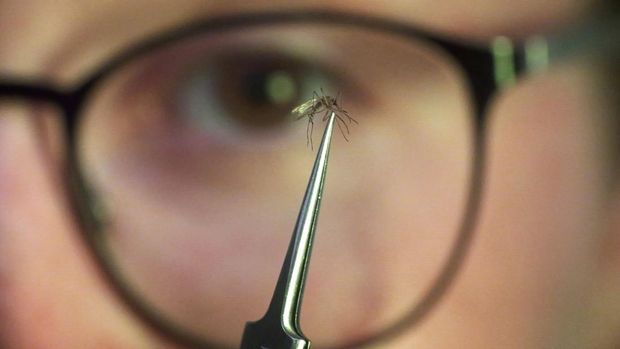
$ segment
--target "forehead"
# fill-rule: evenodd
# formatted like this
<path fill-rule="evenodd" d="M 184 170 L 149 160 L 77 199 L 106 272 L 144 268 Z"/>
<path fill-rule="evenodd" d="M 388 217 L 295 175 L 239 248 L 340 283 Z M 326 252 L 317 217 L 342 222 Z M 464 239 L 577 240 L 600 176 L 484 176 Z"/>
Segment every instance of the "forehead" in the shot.
<path fill-rule="evenodd" d="M 394 0 L 381 4 L 374 0 L 317 0 L 311 1 L 257 0 L 253 1 L 227 0 L 183 0 L 179 1 L 151 0 L 134 0 L 130 1 L 112 0 L 95 2 L 78 0 L 2 0 L 0 7 L 0 73 L 5 71 L 36 75 L 47 74 L 59 79 L 72 79 L 91 68 L 116 50 L 156 32 L 191 20 L 224 14 L 252 11 L 305 8 L 323 8 L 364 13 L 391 18 L 442 32 L 467 38 L 483 40 L 498 34 L 526 35 L 528 31 L 545 30 L 566 21 L 582 12 L 592 4 L 589 0 L 557 0 L 553 1 L 523 0 L 517 2 L 509 0 L 420 0 L 416 1 Z"/>

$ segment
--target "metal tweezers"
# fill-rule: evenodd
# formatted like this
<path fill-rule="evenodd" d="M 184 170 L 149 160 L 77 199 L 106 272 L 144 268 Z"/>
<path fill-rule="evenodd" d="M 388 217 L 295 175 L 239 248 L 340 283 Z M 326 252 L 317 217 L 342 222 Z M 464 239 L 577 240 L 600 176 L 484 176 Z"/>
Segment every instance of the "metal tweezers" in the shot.
<path fill-rule="evenodd" d="M 335 117 L 335 113 L 331 111 L 322 139 L 310 177 L 286 256 L 268 309 L 263 318 L 255 322 L 246 323 L 240 349 L 309 349 L 312 343 L 302 333 L 299 322 L 301 304 L 305 282 L 323 190 Z"/>

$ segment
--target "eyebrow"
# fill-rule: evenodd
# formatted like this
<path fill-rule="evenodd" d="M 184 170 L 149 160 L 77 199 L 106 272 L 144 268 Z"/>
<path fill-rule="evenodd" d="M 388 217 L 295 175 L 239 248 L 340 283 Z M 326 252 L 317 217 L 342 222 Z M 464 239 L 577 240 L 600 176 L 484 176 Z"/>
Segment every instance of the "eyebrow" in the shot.
<path fill-rule="evenodd" d="M 126 47 L 167 29 L 180 26 L 184 23 L 221 15 L 266 10 L 322 9 L 357 12 L 392 18 L 406 22 L 413 22 L 417 12 L 404 10 L 416 5 L 403 0 L 393 2 L 388 6 L 377 7 L 372 0 L 302 0 L 291 3 L 284 0 L 255 0 L 251 2 L 236 0 L 186 0 L 181 5 L 167 1 L 159 2 L 110 0 L 93 5 L 88 2 L 77 2 L 72 6 L 59 9 L 59 15 L 68 18 L 61 34 L 62 41 L 53 43 L 54 47 L 42 63 L 45 67 L 44 71 L 62 83 L 72 84 L 82 76 L 93 70 L 116 52 L 122 51 Z M 35 15 L 28 20 L 37 20 Z M 41 15 L 50 16 L 49 12 Z"/>
<path fill-rule="evenodd" d="M 461 18 L 460 22 L 456 21 L 438 6 L 431 6 L 405 0 L 393 0 L 386 6 L 377 7 L 373 0 L 301 0 L 292 4 L 284 0 L 255 0 L 251 2 L 239 0 L 186 0 L 181 4 L 163 0 L 157 1 L 135 1 L 109 0 L 94 4 L 90 2 L 72 1 L 70 6 L 49 6 L 32 6 L 27 14 L 23 14 L 22 19 L 30 23 L 41 21 L 52 24 L 36 28 L 55 30 L 60 26 L 59 33 L 54 36 L 57 40 L 42 41 L 41 36 L 48 37 L 48 35 L 25 30 L 27 44 L 32 47 L 33 43 L 52 46 L 44 51 L 38 63 L 43 68 L 35 70 L 51 77 L 62 85 L 74 83 L 80 78 L 132 43 L 141 41 L 154 34 L 187 22 L 218 15 L 254 11 L 317 8 L 356 12 L 394 19 L 398 21 L 414 23 L 419 26 L 453 36 L 486 43 L 494 33 L 484 31 L 484 36 L 480 31 L 484 26 L 471 24 L 476 18 Z M 34 55 L 30 51 L 25 55 Z M 502 24 L 502 28 L 510 26 Z"/>
<path fill-rule="evenodd" d="M 126 2 L 108 1 L 98 3 L 94 6 L 85 6 L 86 2 L 78 4 L 70 8 L 60 10 L 59 15 L 68 17 L 61 36 L 61 40 L 55 43 L 50 55 L 45 59 L 44 64 L 52 75 L 63 80 L 74 80 L 78 76 L 95 67 L 115 52 L 154 33 L 191 19 L 192 14 L 210 12 L 211 2 L 193 1 L 186 6 L 175 6 L 167 8 L 172 2 L 163 5 L 150 6 L 142 11 L 134 10 L 135 2 Z"/>
<path fill-rule="evenodd" d="M 322 1 L 297 1 L 294 6 L 277 6 L 278 1 L 263 0 L 250 3 L 243 1 L 214 1 L 189 0 L 180 5 L 171 2 L 163 1 L 145 8 L 142 2 L 109 1 L 97 3 L 97 6 L 90 6 L 85 2 L 66 9 L 64 15 L 71 19 L 67 21 L 60 36 L 62 40 L 55 43 L 50 53 L 43 61 L 45 72 L 63 82 L 70 83 L 91 71 L 115 53 L 130 45 L 170 28 L 178 27 L 185 23 L 219 15 L 263 10 L 267 9 L 302 8 L 310 4 L 327 8 L 334 8 L 333 2 Z"/>

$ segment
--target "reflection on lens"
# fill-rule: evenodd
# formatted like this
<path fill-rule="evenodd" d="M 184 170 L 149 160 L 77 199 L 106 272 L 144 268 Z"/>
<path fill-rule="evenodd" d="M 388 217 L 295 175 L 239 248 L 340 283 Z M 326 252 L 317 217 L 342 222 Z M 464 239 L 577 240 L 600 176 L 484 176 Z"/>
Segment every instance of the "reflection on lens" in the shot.
<path fill-rule="evenodd" d="M 341 93 L 342 106 L 360 123 L 352 128 L 349 143 L 335 133 L 325 194 L 302 312 L 302 328 L 316 347 L 333 347 L 375 335 L 406 316 L 435 278 L 452 245 L 464 214 L 472 165 L 473 121 L 471 103 L 460 72 L 448 57 L 434 46 L 390 34 L 357 28 L 314 24 L 288 24 L 206 33 L 154 50 L 132 61 L 102 82 L 91 96 L 79 127 L 80 168 L 107 218 L 98 237 L 130 288 L 159 314 L 186 331 L 228 346 L 238 345 L 245 321 L 259 319 L 268 305 L 293 228 L 314 155 L 306 145 L 306 120 L 294 121 L 289 111 L 323 89 L 332 96 Z"/>

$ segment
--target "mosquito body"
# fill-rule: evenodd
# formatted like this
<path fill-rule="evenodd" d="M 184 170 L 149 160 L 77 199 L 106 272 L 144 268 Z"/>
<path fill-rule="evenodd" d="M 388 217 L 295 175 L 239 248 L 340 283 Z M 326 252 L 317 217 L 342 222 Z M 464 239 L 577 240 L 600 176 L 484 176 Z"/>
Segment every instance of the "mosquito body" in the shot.
<path fill-rule="evenodd" d="M 312 135 L 314 122 L 314 118 L 322 113 L 322 121 L 326 121 L 329 117 L 330 113 L 334 112 L 336 115 L 336 121 L 342 135 L 348 141 L 347 135 L 349 132 L 349 128 L 347 123 L 353 123 L 358 124 L 358 122 L 349 115 L 348 112 L 341 107 L 338 101 L 338 97 L 335 98 L 324 93 L 322 89 L 320 97 L 315 91 L 312 99 L 303 103 L 292 110 L 292 114 L 299 120 L 304 118 L 308 118 L 307 135 L 307 142 L 312 148 Z"/>

